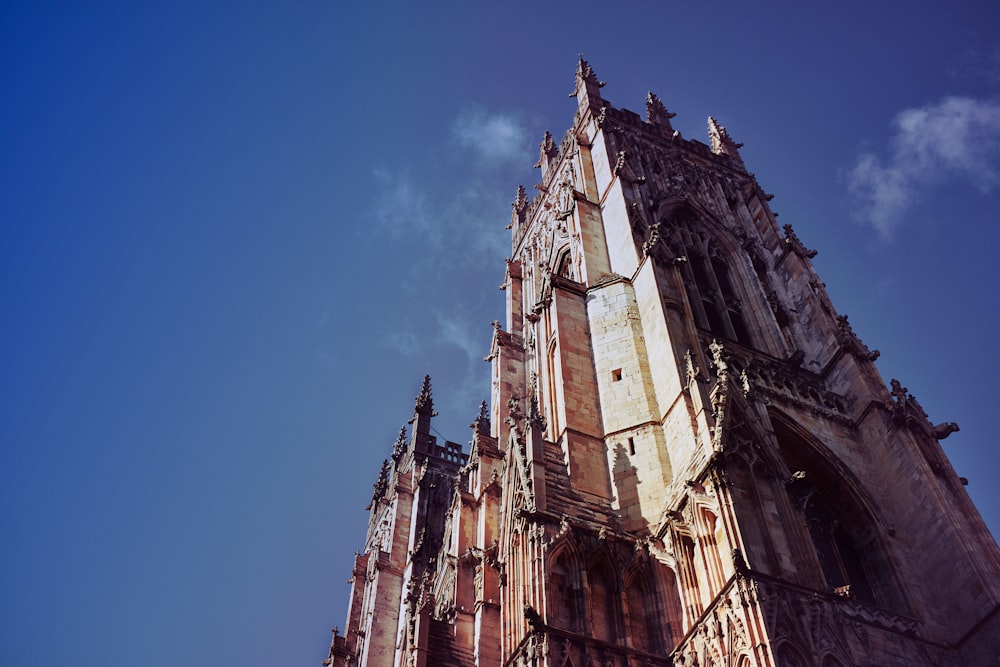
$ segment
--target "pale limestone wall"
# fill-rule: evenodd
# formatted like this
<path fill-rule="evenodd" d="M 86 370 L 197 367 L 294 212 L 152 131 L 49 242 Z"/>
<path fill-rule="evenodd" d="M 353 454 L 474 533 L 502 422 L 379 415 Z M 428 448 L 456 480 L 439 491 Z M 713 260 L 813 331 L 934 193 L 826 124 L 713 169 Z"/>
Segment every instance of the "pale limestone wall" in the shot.
<path fill-rule="evenodd" d="M 638 266 L 638 259 L 632 235 L 631 226 L 625 202 L 621 181 L 616 179 L 611 185 L 603 202 L 602 215 L 610 260 L 610 268 L 612 272 L 630 278 Z"/>
<path fill-rule="evenodd" d="M 608 274 L 611 269 L 608 256 L 608 252 L 600 207 L 588 201 L 578 201 L 575 213 L 584 255 L 583 270 L 579 280 L 584 284 L 592 284 Z"/>
<path fill-rule="evenodd" d="M 609 163 L 608 154 L 608 149 L 605 136 L 603 132 L 597 132 L 592 140 L 592 146 L 590 150 L 598 198 L 603 198 L 613 178 L 612 169 L 612 163 Z"/>
<path fill-rule="evenodd" d="M 590 326 L 601 413 L 605 433 L 613 433 L 656 420 L 659 414 L 652 385 L 638 311 L 631 285 L 623 279 L 590 290 L 587 299 L 587 310 Z"/>
<path fill-rule="evenodd" d="M 670 332 L 667 327 L 667 321 L 663 303 L 663 297 L 659 289 L 652 263 L 646 261 L 637 273 L 633 283 L 644 342 L 647 351 L 652 390 L 655 395 L 658 408 L 657 419 L 662 418 L 663 413 L 678 400 L 682 387 L 682 380 L 675 354 L 677 349 L 686 348 L 683 332 Z"/>

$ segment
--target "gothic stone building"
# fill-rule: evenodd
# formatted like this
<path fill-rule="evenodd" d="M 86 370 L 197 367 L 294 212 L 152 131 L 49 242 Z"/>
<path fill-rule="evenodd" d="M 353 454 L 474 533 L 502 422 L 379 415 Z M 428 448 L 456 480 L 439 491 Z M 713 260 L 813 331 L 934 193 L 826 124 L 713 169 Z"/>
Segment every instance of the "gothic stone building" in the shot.
<path fill-rule="evenodd" d="M 574 91 L 578 106 L 571 128 L 558 143 L 547 133 L 541 146 L 539 193 L 531 199 L 519 188 L 511 219 L 512 255 L 505 266 L 506 327 L 496 324 L 488 359 L 492 362 L 491 401 L 474 421 L 470 452 L 430 435 L 434 401 L 426 378 L 410 426 L 401 433 L 377 480 L 364 552 L 357 555 L 347 621 L 324 664 L 410 667 L 537 666 L 711 666 L 994 665 L 1000 652 L 1000 552 L 938 443 L 958 426 L 931 423 L 915 398 L 894 379 L 888 388 L 873 363 L 876 357 L 835 309 L 810 261 L 813 256 L 788 225 L 779 227 L 763 192 L 724 128 L 709 118 L 709 145 L 680 137 L 660 99 L 650 93 L 644 118 L 605 102 L 592 68 L 581 59 Z"/>

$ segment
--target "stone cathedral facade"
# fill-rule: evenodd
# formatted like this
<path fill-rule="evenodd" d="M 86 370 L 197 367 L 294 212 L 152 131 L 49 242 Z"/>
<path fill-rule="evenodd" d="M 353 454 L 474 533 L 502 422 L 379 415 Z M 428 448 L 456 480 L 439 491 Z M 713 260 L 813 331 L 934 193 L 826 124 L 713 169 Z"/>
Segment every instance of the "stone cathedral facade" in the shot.
<path fill-rule="evenodd" d="M 581 59 L 575 78 L 576 115 L 561 141 L 546 134 L 540 152 L 541 181 L 532 199 L 519 187 L 510 224 L 513 248 L 505 270 L 506 324 L 495 323 L 488 359 L 492 364 L 491 398 L 473 422 L 470 449 L 432 436 L 433 396 L 426 377 L 408 427 L 402 430 L 376 481 L 365 548 L 356 558 L 347 623 L 334 637 L 326 665 L 384 667 L 531 667 L 996 665 L 1000 654 L 1000 551 L 938 443 L 958 426 L 932 423 L 914 397 L 896 379 L 886 385 L 873 363 L 879 352 L 867 348 L 833 306 L 810 260 L 815 255 L 769 210 L 769 197 L 743 165 L 738 144 L 710 117 L 708 144 L 680 136 L 660 99 L 649 94 L 645 118 L 604 101 L 593 69 Z"/>

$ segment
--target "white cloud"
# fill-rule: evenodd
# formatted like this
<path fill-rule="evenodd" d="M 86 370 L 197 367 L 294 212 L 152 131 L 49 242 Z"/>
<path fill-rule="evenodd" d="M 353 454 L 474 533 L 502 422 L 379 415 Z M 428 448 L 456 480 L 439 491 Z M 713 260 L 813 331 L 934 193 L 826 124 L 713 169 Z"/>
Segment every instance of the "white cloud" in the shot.
<path fill-rule="evenodd" d="M 395 171 L 383 168 L 376 168 L 373 173 L 379 184 L 379 191 L 373 211 L 378 231 L 389 235 L 391 239 L 398 240 L 414 231 L 423 234 L 434 231 L 426 198 L 423 192 L 414 185 L 407 170 Z"/>
<path fill-rule="evenodd" d="M 495 184 L 477 180 L 470 174 L 466 183 L 459 189 L 449 182 L 449 190 L 427 195 L 424 187 L 411 177 L 408 170 L 378 168 L 373 172 L 378 184 L 373 210 L 375 231 L 394 242 L 419 243 L 424 252 L 415 253 L 414 267 L 426 271 L 428 261 L 432 263 L 443 259 L 462 266 L 481 266 L 483 257 L 502 257 L 509 249 L 509 233 L 503 229 L 510 216 L 510 204 L 498 190 Z"/>
<path fill-rule="evenodd" d="M 476 327 L 467 319 L 459 315 L 437 312 L 437 319 L 440 344 L 458 347 L 465 354 L 467 361 L 466 369 L 460 386 L 453 390 L 456 406 L 475 405 L 482 397 L 482 391 L 489 376 L 483 356 L 489 352 L 490 328 L 479 323 Z"/>
<path fill-rule="evenodd" d="M 848 175 L 848 188 L 855 200 L 858 218 L 873 225 L 883 238 L 888 238 L 908 208 L 914 204 L 922 188 L 950 179 L 959 179 L 970 183 L 985 194 L 1000 185 L 1000 100 L 979 100 L 966 97 L 947 97 L 938 103 L 902 111 L 894 119 L 895 134 L 890 141 L 890 156 L 884 161 L 872 153 L 863 153 Z"/>
<path fill-rule="evenodd" d="M 462 110 L 452 125 L 452 133 L 459 145 L 474 152 L 483 163 L 490 165 L 504 163 L 524 163 L 530 161 L 530 142 L 522 120 L 517 114 L 492 113 L 476 108 Z"/>
<path fill-rule="evenodd" d="M 485 342 L 486 338 L 483 327 L 477 327 L 475 332 L 471 323 L 459 316 L 437 313 L 440 340 L 444 343 L 456 346 L 463 351 L 471 365 L 478 365 L 487 351 Z"/>
<path fill-rule="evenodd" d="M 422 347 L 421 342 L 410 330 L 392 333 L 385 336 L 380 341 L 383 346 L 394 350 L 407 357 L 412 357 L 417 356 L 422 353 Z"/>

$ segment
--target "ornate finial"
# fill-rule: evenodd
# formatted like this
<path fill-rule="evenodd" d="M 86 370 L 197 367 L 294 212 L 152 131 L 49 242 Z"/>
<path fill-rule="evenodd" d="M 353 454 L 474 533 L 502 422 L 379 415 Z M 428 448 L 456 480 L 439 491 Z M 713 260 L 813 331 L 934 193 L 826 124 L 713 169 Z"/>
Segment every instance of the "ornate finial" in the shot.
<path fill-rule="evenodd" d="M 407 445 L 406 434 L 406 427 L 405 425 L 401 427 L 398 437 L 393 445 L 391 457 L 397 464 L 405 451 Z"/>
<path fill-rule="evenodd" d="M 745 368 L 740 371 L 740 382 L 744 397 L 748 397 L 752 391 L 752 381 L 749 374 Z"/>
<path fill-rule="evenodd" d="M 673 118 L 677 115 L 667 110 L 658 96 L 651 91 L 647 93 L 646 108 L 646 119 L 648 123 L 665 126 L 668 131 L 674 131 L 669 120 Z"/>
<path fill-rule="evenodd" d="M 482 401 L 479 413 L 475 420 L 470 426 L 479 434 L 489 436 L 491 428 L 490 418 L 488 412 L 488 407 L 486 401 Z"/>
<path fill-rule="evenodd" d="M 433 401 L 431 391 L 430 375 L 425 375 L 420 393 L 416 398 L 415 411 L 423 413 L 433 413 Z"/>
<path fill-rule="evenodd" d="M 536 373 L 532 372 L 529 383 L 528 411 L 526 416 L 529 424 L 536 425 L 543 430 L 547 427 L 543 416 L 541 412 L 538 400 L 538 378 Z"/>
<path fill-rule="evenodd" d="M 910 396 L 907 388 L 902 386 L 900 382 L 897 379 L 893 378 L 890 380 L 891 390 L 890 394 L 897 403 L 904 403 Z"/>
<path fill-rule="evenodd" d="M 708 131 L 713 153 L 720 155 L 725 155 L 731 158 L 743 167 L 743 162 L 738 150 L 744 144 L 735 142 L 728 133 L 725 127 L 719 124 L 713 117 L 708 116 Z"/>
<path fill-rule="evenodd" d="M 540 154 L 539 161 L 533 166 L 536 168 L 545 168 L 550 160 L 554 158 L 558 153 L 558 147 L 549 131 L 545 131 L 542 142 L 540 144 Z"/>
<path fill-rule="evenodd" d="M 505 228 L 510 229 L 516 225 L 520 225 L 524 223 L 528 206 L 528 200 L 524 186 L 519 185 L 517 189 L 515 201 L 512 204 L 512 216 L 511 221 Z"/>
<path fill-rule="evenodd" d="M 515 213 L 519 214 L 519 217 L 523 217 L 523 214 L 526 209 L 528 204 L 528 200 L 525 189 L 523 185 L 519 185 L 516 192 L 515 200 L 512 204 L 512 208 L 514 209 Z"/>
<path fill-rule="evenodd" d="M 660 222 L 657 222 L 650 226 L 650 234 L 648 239 L 643 244 L 642 249 L 643 257 L 647 257 L 658 242 L 660 238 Z"/>
<path fill-rule="evenodd" d="M 859 359 L 865 359 L 869 361 L 874 361 L 879 358 L 880 354 L 879 350 L 870 350 L 858 337 L 849 323 L 847 315 L 838 315 L 837 318 L 838 327 L 836 335 L 838 342 Z"/>
<path fill-rule="evenodd" d="M 708 346 L 712 355 L 712 362 L 716 369 L 720 380 L 727 375 L 728 368 L 728 364 L 725 357 L 723 344 L 714 338 Z"/>
<path fill-rule="evenodd" d="M 520 402 L 521 398 L 516 394 L 514 394 L 507 400 L 507 405 L 509 416 L 506 423 L 511 423 L 511 419 L 515 422 L 520 420 L 524 416 L 520 408 Z"/>
<path fill-rule="evenodd" d="M 379 477 L 373 486 L 373 493 L 371 506 L 384 496 L 388 488 L 389 481 L 390 465 L 388 459 L 384 459 L 379 473 Z"/>
<path fill-rule="evenodd" d="M 686 350 L 684 357 L 687 380 L 689 386 L 695 382 L 696 382 L 700 374 L 700 369 L 698 367 L 691 349 L 690 348 Z"/>
<path fill-rule="evenodd" d="M 541 412 L 535 392 L 533 391 L 530 397 L 527 417 L 530 424 L 535 425 L 544 430 L 546 427 L 546 422 Z"/>
<path fill-rule="evenodd" d="M 576 72 L 576 76 L 578 80 L 576 89 L 570 95 L 570 97 L 577 97 L 579 90 L 579 84 L 582 82 L 585 86 L 589 85 L 598 88 L 604 87 L 606 83 L 598 80 L 596 75 L 593 69 L 587 61 L 583 58 L 583 54 L 580 54 L 578 65 Z"/>

